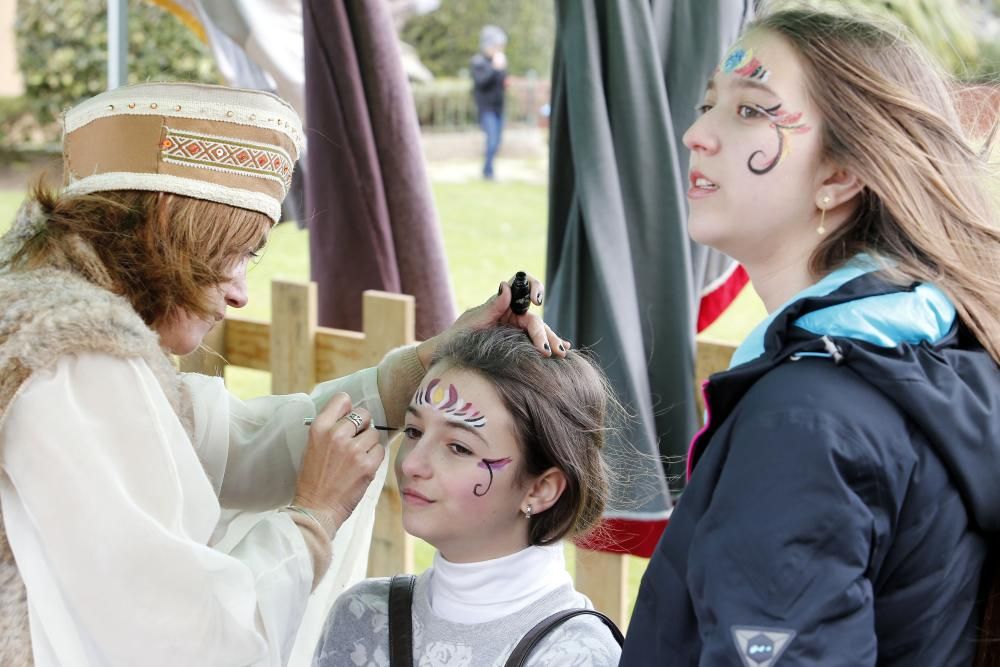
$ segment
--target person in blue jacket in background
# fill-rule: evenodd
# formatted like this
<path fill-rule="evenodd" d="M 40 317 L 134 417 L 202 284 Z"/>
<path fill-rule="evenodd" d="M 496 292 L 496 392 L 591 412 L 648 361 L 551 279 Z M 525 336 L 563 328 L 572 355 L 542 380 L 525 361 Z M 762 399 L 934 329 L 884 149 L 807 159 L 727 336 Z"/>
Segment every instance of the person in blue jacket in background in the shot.
<path fill-rule="evenodd" d="M 708 423 L 691 443 L 687 483 L 642 581 L 622 656 L 622 666 L 657 665 L 823 666 L 1000 664 L 996 545 L 1000 522 L 1000 233 L 994 197 L 1000 190 L 988 163 L 989 147 L 978 146 L 963 131 L 946 82 L 935 63 L 897 29 L 857 17 L 796 9 L 766 14 L 752 25 L 711 76 L 699 117 L 683 138 L 691 154 L 689 231 L 692 239 L 730 254 L 745 266 L 770 315 L 739 347 L 728 370 L 712 376 L 705 388 Z"/>
<path fill-rule="evenodd" d="M 487 25 L 482 28 L 480 35 L 480 50 L 471 60 L 470 67 L 473 80 L 473 95 L 477 107 L 479 123 L 485 135 L 485 153 L 483 171 L 483 178 L 492 181 L 495 177 L 493 162 L 501 143 L 504 115 L 504 102 L 507 71 L 507 62 L 505 51 L 508 36 L 499 26 Z"/>

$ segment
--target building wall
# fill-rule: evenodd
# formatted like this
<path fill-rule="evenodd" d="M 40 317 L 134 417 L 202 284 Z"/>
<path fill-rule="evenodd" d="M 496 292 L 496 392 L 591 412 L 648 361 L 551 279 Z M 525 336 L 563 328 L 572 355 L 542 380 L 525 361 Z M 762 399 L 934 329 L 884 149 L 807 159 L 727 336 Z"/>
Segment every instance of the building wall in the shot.
<path fill-rule="evenodd" d="M 24 91 L 23 82 L 17 64 L 15 45 L 14 25 L 17 0 L 0 0 L 0 96 L 20 96 Z"/>

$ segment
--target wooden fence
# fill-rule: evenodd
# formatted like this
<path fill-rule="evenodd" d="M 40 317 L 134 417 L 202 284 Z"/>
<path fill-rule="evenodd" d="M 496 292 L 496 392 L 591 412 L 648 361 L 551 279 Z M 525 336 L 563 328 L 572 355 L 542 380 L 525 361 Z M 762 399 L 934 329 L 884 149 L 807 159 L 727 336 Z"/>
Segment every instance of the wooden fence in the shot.
<path fill-rule="evenodd" d="M 181 369 L 221 376 L 226 364 L 271 372 L 271 392 L 277 394 L 310 391 L 318 381 L 335 378 L 378 363 L 389 349 L 414 342 L 415 304 L 412 296 L 366 290 L 363 296 L 363 333 L 317 326 L 316 284 L 274 281 L 272 285 L 272 323 L 229 316 L 206 338 L 205 345 L 218 354 L 198 352 L 181 359 Z M 628 557 L 579 549 L 576 553 L 575 580 L 578 589 L 589 596 L 596 607 L 611 616 L 624 631 L 629 615 Z M 401 572 L 414 572 L 413 539 L 402 530 L 401 502 L 394 476 L 390 471 L 378 505 L 368 567 L 368 576 L 386 576 Z M 696 377 L 703 378 L 726 367 L 734 348 L 730 344 L 700 340 L 697 348 Z"/>

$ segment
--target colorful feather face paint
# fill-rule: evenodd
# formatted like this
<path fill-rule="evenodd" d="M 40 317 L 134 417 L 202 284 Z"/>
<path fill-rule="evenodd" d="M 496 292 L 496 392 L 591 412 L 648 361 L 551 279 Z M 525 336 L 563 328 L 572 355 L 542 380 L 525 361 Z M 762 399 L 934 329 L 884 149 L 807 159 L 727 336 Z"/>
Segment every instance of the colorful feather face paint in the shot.
<path fill-rule="evenodd" d="M 757 107 L 759 111 L 771 119 L 770 127 L 776 130 L 778 146 L 774 156 L 770 161 L 759 167 L 754 164 L 755 158 L 765 155 L 763 150 L 758 150 L 752 153 L 748 159 L 747 166 L 752 173 L 762 175 L 769 172 L 785 157 L 790 153 L 790 143 L 787 137 L 792 134 L 800 134 L 810 131 L 811 127 L 801 122 L 802 112 L 789 112 L 781 110 L 779 104 L 769 108 Z"/>
<path fill-rule="evenodd" d="M 438 411 L 449 421 L 456 424 L 478 428 L 484 427 L 487 422 L 486 418 L 469 402 L 462 400 L 455 386 L 450 383 L 446 390 L 438 377 L 429 382 L 426 388 L 418 388 L 412 400 L 413 405 L 427 405 Z"/>
<path fill-rule="evenodd" d="M 807 133 L 811 128 L 801 121 L 802 113 L 781 110 L 779 104 L 769 108 L 756 106 L 757 110 L 766 116 L 771 120 L 770 127 L 776 131 L 778 143 L 774 156 L 764 164 L 760 164 L 759 158 L 766 156 L 762 149 L 755 151 L 748 157 L 747 166 L 752 173 L 762 175 L 771 171 L 790 151 L 789 135 Z M 770 76 L 770 72 L 754 54 L 752 49 L 736 45 L 730 51 L 716 72 L 730 73 L 743 78 L 766 82 Z"/>
<path fill-rule="evenodd" d="M 767 81 L 771 72 L 765 68 L 758 58 L 754 56 L 752 49 L 736 46 L 728 54 L 719 69 L 725 73 L 733 73 L 739 76 L 763 82 Z"/>
<path fill-rule="evenodd" d="M 494 471 L 500 471 L 509 464 L 513 460 L 509 457 L 497 459 L 488 459 L 484 458 L 479 462 L 478 467 L 486 469 L 489 473 L 489 481 L 486 485 L 486 488 L 480 492 L 483 484 L 476 484 L 473 490 L 473 494 L 479 497 L 483 496 L 488 492 L 492 485 Z"/>
<path fill-rule="evenodd" d="M 462 400 L 454 384 L 448 384 L 446 389 L 440 379 L 435 377 L 426 387 L 417 389 L 412 401 L 413 405 L 426 405 L 438 411 L 449 422 L 461 426 L 481 428 L 487 424 L 486 418 L 470 402 Z M 506 457 L 495 459 L 483 458 L 477 465 L 488 472 L 490 478 L 486 484 L 478 483 L 473 487 L 473 494 L 479 497 L 484 496 L 491 488 L 495 471 L 501 470 L 512 462 L 512 458 Z"/>

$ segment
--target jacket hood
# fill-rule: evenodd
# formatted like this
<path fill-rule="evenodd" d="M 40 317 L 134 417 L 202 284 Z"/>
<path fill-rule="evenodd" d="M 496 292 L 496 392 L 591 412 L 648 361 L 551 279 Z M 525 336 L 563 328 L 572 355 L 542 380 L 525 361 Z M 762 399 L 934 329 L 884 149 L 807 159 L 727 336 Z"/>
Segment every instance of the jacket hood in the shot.
<path fill-rule="evenodd" d="M 990 533 L 1000 533 L 1000 369 L 956 315 L 954 306 L 943 292 L 931 284 L 892 285 L 877 270 L 877 261 L 860 256 L 795 297 L 756 328 L 736 351 L 730 368 L 769 358 L 778 363 L 793 354 L 830 358 L 831 363 L 844 364 L 891 399 L 926 436 L 940 459 L 945 463 L 979 528 Z"/>

